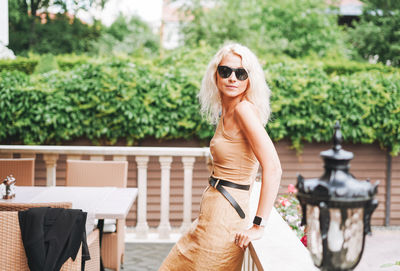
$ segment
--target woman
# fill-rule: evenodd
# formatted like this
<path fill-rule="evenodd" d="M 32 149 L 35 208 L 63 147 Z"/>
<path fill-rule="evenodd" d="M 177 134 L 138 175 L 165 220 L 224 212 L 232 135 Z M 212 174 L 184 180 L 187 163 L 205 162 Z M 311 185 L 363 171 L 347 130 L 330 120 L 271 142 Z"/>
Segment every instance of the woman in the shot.
<path fill-rule="evenodd" d="M 172 249 L 162 264 L 159 270 L 241 270 L 244 251 L 250 242 L 262 237 L 264 229 L 264 223 L 268 218 L 278 190 L 281 174 L 280 162 L 273 144 L 264 128 L 268 120 L 270 110 L 269 103 L 270 92 L 265 80 L 263 71 L 256 57 L 248 48 L 238 44 L 229 44 L 220 49 L 209 64 L 203 80 L 199 95 L 202 113 L 214 124 L 218 124 L 214 135 L 210 143 L 210 149 L 213 159 L 213 171 L 209 180 L 210 184 L 203 193 L 202 198 L 199 217 L 193 222 L 189 231 L 185 233 Z M 259 202 L 255 218 L 249 218 L 249 202 L 250 194 L 260 163 L 262 168 L 262 182 Z M 252 226 L 247 228 L 252 220 Z"/>

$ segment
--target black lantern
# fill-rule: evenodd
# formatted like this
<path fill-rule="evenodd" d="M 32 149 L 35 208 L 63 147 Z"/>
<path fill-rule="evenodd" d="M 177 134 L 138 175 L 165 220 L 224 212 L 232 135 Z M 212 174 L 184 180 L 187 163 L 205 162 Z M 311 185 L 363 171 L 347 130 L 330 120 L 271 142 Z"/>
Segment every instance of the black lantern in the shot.
<path fill-rule="evenodd" d="M 349 171 L 349 163 L 354 153 L 343 150 L 341 146 L 342 138 L 338 121 L 334 126 L 333 148 L 320 153 L 324 161 L 325 173 L 319 178 L 306 180 L 298 174 L 297 185 L 298 192 L 297 196 L 303 210 L 302 225 L 307 225 L 307 245 L 315 265 L 322 270 L 353 270 L 360 260 L 364 247 L 365 235 L 371 232 L 370 225 L 371 215 L 377 206 L 378 202 L 374 197 L 377 192 L 378 182 L 371 184 L 368 180 L 359 182 Z"/>

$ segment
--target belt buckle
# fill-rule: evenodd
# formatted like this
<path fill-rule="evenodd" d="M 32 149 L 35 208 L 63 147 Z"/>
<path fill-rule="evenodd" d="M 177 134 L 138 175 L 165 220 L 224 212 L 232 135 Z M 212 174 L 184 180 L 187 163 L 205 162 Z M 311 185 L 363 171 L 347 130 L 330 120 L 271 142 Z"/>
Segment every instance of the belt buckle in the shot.
<path fill-rule="evenodd" d="M 217 180 L 214 185 L 213 187 L 216 189 L 220 181 L 220 179 L 217 179 Z"/>

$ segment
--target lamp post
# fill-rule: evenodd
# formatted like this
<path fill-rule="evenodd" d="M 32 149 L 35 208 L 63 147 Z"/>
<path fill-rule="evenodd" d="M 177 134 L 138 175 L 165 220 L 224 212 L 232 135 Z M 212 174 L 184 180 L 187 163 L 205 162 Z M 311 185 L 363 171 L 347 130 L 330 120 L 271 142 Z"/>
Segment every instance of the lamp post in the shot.
<path fill-rule="evenodd" d="M 305 180 L 300 174 L 297 179 L 298 198 L 303 212 L 302 225 L 307 225 L 307 245 L 315 265 L 325 271 L 336 271 L 353 270 L 360 261 L 364 246 L 365 235 L 371 232 L 370 225 L 371 215 L 377 206 L 378 202 L 374 197 L 376 195 L 378 182 L 371 184 L 368 180 L 359 182 L 349 171 L 349 163 L 354 153 L 343 150 L 341 146 L 342 138 L 338 121 L 334 126 L 333 148 L 319 153 L 324 161 L 325 173 L 319 178 Z"/>

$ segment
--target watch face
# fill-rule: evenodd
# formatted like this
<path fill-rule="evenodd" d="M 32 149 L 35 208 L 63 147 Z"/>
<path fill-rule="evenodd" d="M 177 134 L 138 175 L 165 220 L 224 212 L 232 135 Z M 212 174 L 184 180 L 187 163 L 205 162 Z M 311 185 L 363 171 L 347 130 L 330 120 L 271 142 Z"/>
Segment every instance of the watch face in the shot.
<path fill-rule="evenodd" d="M 262 218 L 258 216 L 255 216 L 254 221 L 253 219 L 253 224 L 255 224 L 259 226 L 260 224 L 261 226 Z"/>

